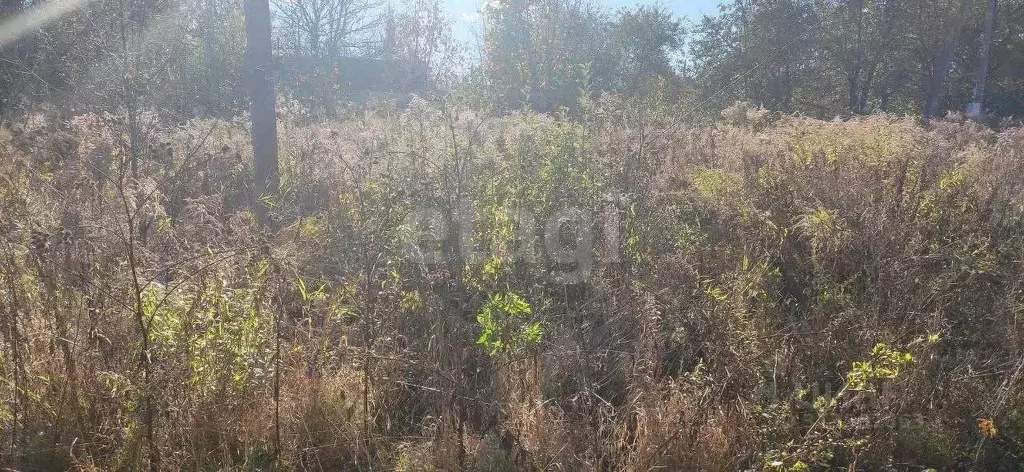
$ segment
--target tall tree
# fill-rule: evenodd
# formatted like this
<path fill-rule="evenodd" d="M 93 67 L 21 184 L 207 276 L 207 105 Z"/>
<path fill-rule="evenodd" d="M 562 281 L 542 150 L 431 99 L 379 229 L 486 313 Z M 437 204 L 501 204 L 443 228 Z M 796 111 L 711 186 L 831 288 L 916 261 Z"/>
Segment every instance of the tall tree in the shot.
<path fill-rule="evenodd" d="M 824 96 L 818 89 L 824 75 L 821 69 L 821 12 L 816 10 L 811 2 L 800 0 L 785 0 L 766 2 L 754 2 L 747 0 L 737 0 L 720 6 L 719 16 L 705 17 L 695 30 L 696 36 L 690 44 L 691 59 L 693 63 L 697 90 L 706 102 L 720 109 L 737 100 L 749 101 L 776 110 L 809 112 L 813 114 L 825 114 L 835 108 L 824 102 L 836 101 L 834 97 Z"/>
<path fill-rule="evenodd" d="M 268 0 L 246 0 L 244 5 L 245 25 L 247 45 L 247 80 L 250 97 L 251 129 L 251 138 L 255 163 L 255 210 L 261 222 L 267 225 L 269 208 L 266 201 L 277 197 L 279 189 L 278 151 L 276 118 L 276 98 L 272 80 L 271 25 L 270 9 Z"/>
<path fill-rule="evenodd" d="M 285 48 L 294 55 L 322 59 L 336 59 L 362 53 L 373 44 L 372 31 L 380 24 L 380 16 L 373 13 L 381 4 L 375 0 L 274 0 L 274 6 L 282 37 L 286 44 Z"/>
<path fill-rule="evenodd" d="M 244 73 L 245 35 L 242 2 L 235 0 L 189 0 L 179 21 L 185 25 L 185 34 L 192 39 L 176 58 L 177 82 L 175 108 L 183 114 L 194 114 L 232 116 L 241 112 L 247 104 Z"/>
<path fill-rule="evenodd" d="M 968 105 L 968 115 L 977 116 L 981 115 L 983 110 L 985 87 L 988 79 L 990 56 L 994 34 L 994 30 L 998 5 L 998 0 L 989 0 L 987 10 L 981 48 L 979 69 L 973 93 L 973 99 L 972 103 Z"/>
<path fill-rule="evenodd" d="M 837 89 L 845 85 L 846 97 L 836 97 L 835 104 L 840 104 L 840 98 L 844 98 L 847 111 L 856 114 L 867 113 L 874 90 L 892 93 L 894 84 L 884 84 L 892 67 L 899 65 L 893 59 L 902 49 L 897 41 L 899 14 L 903 8 L 885 0 L 852 0 L 839 4 L 832 10 L 823 12 L 823 59 L 826 75 L 821 79 L 830 81 Z"/>
<path fill-rule="evenodd" d="M 621 10 L 613 14 L 583 0 L 496 0 L 485 7 L 484 60 L 483 68 L 496 102 L 500 107 L 512 109 L 528 106 L 537 111 L 550 112 L 564 107 L 575 111 L 581 95 L 609 91 L 629 95 L 646 93 L 656 84 L 678 85 L 679 79 L 672 63 L 682 48 L 684 31 L 679 20 L 660 7 L 642 6 Z"/>
<path fill-rule="evenodd" d="M 382 60 L 385 66 L 384 86 L 393 91 L 402 93 L 406 92 L 427 93 L 442 84 L 449 84 L 454 81 L 457 58 L 457 44 L 451 33 L 451 23 L 445 14 L 443 3 L 439 0 L 406 0 L 404 8 L 398 12 L 389 8 L 385 13 L 381 25 L 380 44 L 374 55 Z"/>
<path fill-rule="evenodd" d="M 662 78 L 675 78 L 675 72 L 672 67 L 673 56 L 682 49 L 684 32 L 681 22 L 659 6 L 646 6 L 642 5 L 632 10 L 621 11 L 616 22 L 612 27 L 613 55 L 618 57 L 617 71 L 612 72 L 619 76 L 613 85 L 618 91 L 627 93 L 642 91 L 649 88 L 652 81 Z"/>
<path fill-rule="evenodd" d="M 967 17 L 973 5 L 972 0 L 963 0 L 959 12 L 954 16 L 951 28 L 940 53 L 933 62 L 923 109 L 923 119 L 927 121 L 938 113 L 944 88 L 955 52 L 963 32 Z"/>

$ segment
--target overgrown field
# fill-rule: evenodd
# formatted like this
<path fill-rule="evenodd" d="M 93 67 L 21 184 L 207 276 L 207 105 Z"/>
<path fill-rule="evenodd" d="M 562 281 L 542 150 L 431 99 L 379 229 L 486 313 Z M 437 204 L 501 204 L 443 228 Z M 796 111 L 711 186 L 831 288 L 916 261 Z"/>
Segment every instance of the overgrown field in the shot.
<path fill-rule="evenodd" d="M 254 196 L 247 121 L 196 120 L 173 125 L 153 118 L 133 137 L 119 117 L 81 116 L 62 122 L 36 115 L 4 125 L 0 133 L 0 433 L 0 464 L 23 470 L 651 470 L 816 470 L 831 466 L 862 470 L 1022 470 L 1024 451 L 1024 130 L 948 120 L 922 127 L 913 120 L 883 115 L 837 123 L 777 116 L 737 106 L 712 125 L 689 124 L 670 111 L 608 100 L 592 105 L 578 121 L 530 113 L 499 117 L 427 101 L 328 124 L 307 123 L 286 109 L 281 120 L 282 197 Z M 249 208 L 254 198 L 272 205 L 273 228 L 263 232 Z"/>

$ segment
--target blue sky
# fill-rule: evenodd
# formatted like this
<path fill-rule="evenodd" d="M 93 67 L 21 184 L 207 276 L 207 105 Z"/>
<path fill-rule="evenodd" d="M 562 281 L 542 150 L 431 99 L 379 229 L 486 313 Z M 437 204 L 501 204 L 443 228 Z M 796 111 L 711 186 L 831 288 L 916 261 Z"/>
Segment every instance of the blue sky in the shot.
<path fill-rule="evenodd" d="M 641 4 L 657 3 L 666 7 L 676 15 L 685 18 L 685 25 L 699 20 L 703 14 L 715 13 L 720 0 L 677 0 L 656 2 L 652 1 L 622 0 L 593 0 L 596 4 L 607 8 L 613 11 L 623 7 L 629 7 Z M 454 34 L 456 39 L 471 46 L 475 46 L 475 38 L 480 30 L 479 17 L 476 13 L 485 2 L 485 0 L 446 0 L 445 5 L 449 15 L 453 21 Z"/>

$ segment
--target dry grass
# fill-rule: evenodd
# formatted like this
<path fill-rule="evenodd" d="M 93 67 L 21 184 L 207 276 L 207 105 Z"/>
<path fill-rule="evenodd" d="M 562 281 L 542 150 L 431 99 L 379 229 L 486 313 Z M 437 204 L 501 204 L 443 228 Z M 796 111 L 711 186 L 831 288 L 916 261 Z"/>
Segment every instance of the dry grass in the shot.
<path fill-rule="evenodd" d="M 139 176 L 131 175 L 123 123 L 87 115 L 57 126 L 38 116 L 0 130 L 0 311 L 3 335 L 0 368 L 0 463 L 23 470 L 100 470 L 140 468 L 159 458 L 162 469 L 419 470 L 799 470 L 803 467 L 999 469 L 1020 466 L 1024 449 L 1022 350 L 1024 291 L 1024 132 L 1014 127 L 996 132 L 969 122 L 943 121 L 926 130 L 910 120 L 882 115 L 844 123 L 783 118 L 746 108 L 713 125 L 684 127 L 655 111 L 641 119 L 620 102 L 602 101 L 587 127 L 535 114 L 496 118 L 415 100 L 408 110 L 323 125 L 282 122 L 282 197 L 273 204 L 278 229 L 262 232 L 247 209 L 251 177 L 246 128 L 239 122 L 196 121 L 146 130 Z M 539 247 L 531 259 L 513 259 L 516 246 L 544 235 L 544 219 L 568 206 L 594 216 L 590 275 L 581 282 L 558 282 L 549 274 L 566 266 Z M 463 201 L 473 206 L 477 227 L 439 242 L 441 262 L 425 265 L 405 250 L 417 237 L 408 214 L 429 205 L 443 217 L 456 216 Z M 505 350 L 484 350 L 478 316 L 494 294 L 515 294 L 529 305 L 527 315 L 498 311 Z M 890 375 L 871 351 L 879 342 L 914 359 Z M 875 391 L 851 391 L 847 375 L 859 368 Z M 524 209 L 540 223 L 531 234 L 515 219 Z M 519 332 L 531 322 L 544 328 L 538 344 Z M 982 438 L 977 419 L 992 420 L 998 434 Z M 470 247 L 496 249 L 473 258 Z"/>

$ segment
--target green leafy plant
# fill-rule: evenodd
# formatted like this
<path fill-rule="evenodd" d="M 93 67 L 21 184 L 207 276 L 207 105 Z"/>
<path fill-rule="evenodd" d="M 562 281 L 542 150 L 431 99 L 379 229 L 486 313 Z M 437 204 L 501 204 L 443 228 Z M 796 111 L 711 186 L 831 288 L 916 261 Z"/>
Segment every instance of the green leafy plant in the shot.
<path fill-rule="evenodd" d="M 543 325 L 539 322 L 531 320 L 532 308 L 528 302 L 516 293 L 509 293 L 493 294 L 477 318 L 482 331 L 476 343 L 483 347 L 490 356 L 506 355 L 518 352 L 529 346 L 539 344 L 543 338 L 544 330 Z"/>
<path fill-rule="evenodd" d="M 880 343 L 875 345 L 872 351 L 872 361 L 853 362 L 852 369 L 848 374 L 848 389 L 855 391 L 872 391 L 880 380 L 891 380 L 897 378 L 901 369 L 915 361 L 911 353 L 894 350 L 886 344 Z"/>

